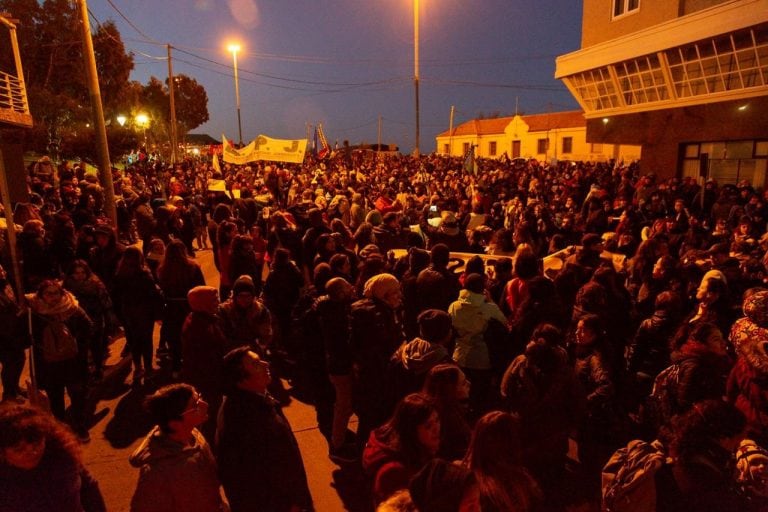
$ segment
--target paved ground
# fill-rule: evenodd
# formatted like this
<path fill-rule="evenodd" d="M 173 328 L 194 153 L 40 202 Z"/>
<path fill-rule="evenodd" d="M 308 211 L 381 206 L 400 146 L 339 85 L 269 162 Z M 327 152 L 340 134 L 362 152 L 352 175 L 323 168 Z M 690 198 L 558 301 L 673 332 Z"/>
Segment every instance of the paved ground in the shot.
<path fill-rule="evenodd" d="M 129 465 L 128 458 L 151 427 L 142 410 L 141 403 L 145 394 L 130 387 L 130 361 L 119 357 L 125 340 L 117 339 L 112 346 L 103 389 L 95 399 L 94 424 L 90 430 L 92 441 L 83 447 L 86 464 L 98 480 L 110 512 L 128 512 L 132 494 L 136 484 L 138 471 Z M 317 512 L 359 511 L 361 483 L 356 471 L 342 470 L 328 459 L 326 441 L 317 428 L 314 408 L 294 398 L 286 408 L 285 412 L 296 434 L 308 475 L 310 488 Z M 197 261 L 201 264 L 208 284 L 218 286 L 218 276 L 212 262 L 212 253 L 208 251 L 197 252 Z M 157 343 L 158 328 L 154 336 Z M 164 383 L 161 377 L 157 384 Z"/>

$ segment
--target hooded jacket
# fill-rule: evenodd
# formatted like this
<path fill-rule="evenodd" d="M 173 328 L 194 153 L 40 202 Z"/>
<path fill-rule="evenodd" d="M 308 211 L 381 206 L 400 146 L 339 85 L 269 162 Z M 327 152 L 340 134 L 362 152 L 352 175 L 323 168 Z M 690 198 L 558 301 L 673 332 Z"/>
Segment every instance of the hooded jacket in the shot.
<path fill-rule="evenodd" d="M 506 326 L 507 319 L 496 304 L 492 302 L 488 302 L 483 294 L 476 293 L 463 289 L 459 294 L 459 299 L 449 306 L 448 311 L 452 318 L 453 325 L 457 332 L 456 346 L 454 351 L 453 358 L 459 366 L 472 369 L 491 369 L 491 364 L 488 346 L 484 340 L 484 334 L 490 320 L 494 318 Z"/>
<path fill-rule="evenodd" d="M 446 348 L 441 345 L 432 343 L 420 338 L 416 338 L 411 341 L 403 344 L 395 351 L 390 360 L 387 372 L 387 401 L 393 411 L 398 401 L 409 394 L 420 391 L 429 370 L 438 364 L 445 363 L 452 363 L 452 359 Z"/>
<path fill-rule="evenodd" d="M 187 446 L 172 440 L 162 433 L 159 427 L 155 427 L 146 437 L 129 459 L 130 465 L 140 469 L 139 480 L 131 502 L 131 512 L 174 512 L 178 511 L 193 512 L 213 512 L 225 510 L 220 494 L 215 460 L 208 444 L 198 430 L 192 430 L 193 443 Z"/>

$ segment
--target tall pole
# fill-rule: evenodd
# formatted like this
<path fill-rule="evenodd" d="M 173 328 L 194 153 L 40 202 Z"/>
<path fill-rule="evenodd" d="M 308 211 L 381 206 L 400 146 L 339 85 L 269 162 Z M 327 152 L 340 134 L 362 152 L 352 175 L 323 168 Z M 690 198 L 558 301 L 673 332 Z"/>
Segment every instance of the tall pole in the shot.
<path fill-rule="evenodd" d="M 414 78 L 415 100 L 415 148 L 414 153 L 417 158 L 420 154 L 420 117 L 419 94 L 419 0 L 414 0 Z"/>
<path fill-rule="evenodd" d="M 378 124 L 377 145 L 377 151 L 381 151 L 382 135 L 382 117 L 383 116 L 379 115 L 378 120 Z"/>
<path fill-rule="evenodd" d="M 171 124 L 171 128 L 170 132 L 172 152 L 171 153 L 172 164 L 176 164 L 178 162 L 177 153 L 178 144 L 177 131 L 176 110 L 175 105 L 175 82 L 172 65 L 171 45 L 167 43 L 167 49 L 169 84 L 170 106 Z"/>
<path fill-rule="evenodd" d="M 450 112 L 449 125 L 449 143 L 448 156 L 451 156 L 452 152 L 453 127 L 455 107 L 452 104 Z"/>
<path fill-rule="evenodd" d="M 231 45 L 229 48 L 233 55 L 234 79 L 235 85 L 236 105 L 238 122 L 239 142 L 239 148 L 243 146 L 241 119 L 240 99 L 239 88 L 238 72 L 237 59 L 237 53 L 240 49 L 240 47 L 236 45 Z"/>
<path fill-rule="evenodd" d="M 92 110 L 93 121 L 97 138 L 100 160 L 100 166 L 99 173 L 104 191 L 105 199 L 104 207 L 107 217 L 111 220 L 113 229 L 117 229 L 117 222 L 113 182 L 106 130 L 94 51 L 88 15 L 87 0 L 76 0 L 81 20 L 81 24 L 84 60 L 86 67 L 89 93 Z"/>

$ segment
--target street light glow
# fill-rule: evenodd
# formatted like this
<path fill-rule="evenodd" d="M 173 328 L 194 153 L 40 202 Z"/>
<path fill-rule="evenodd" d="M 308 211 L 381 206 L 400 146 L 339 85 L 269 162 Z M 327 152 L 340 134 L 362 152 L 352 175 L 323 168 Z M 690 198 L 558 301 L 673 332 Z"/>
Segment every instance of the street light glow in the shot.
<path fill-rule="evenodd" d="M 118 115 L 117 118 L 116 118 L 121 127 L 125 125 L 125 123 L 127 120 L 126 116 L 122 115 Z"/>
<path fill-rule="evenodd" d="M 139 125 L 147 125 L 149 121 L 149 117 L 146 114 L 143 113 L 136 115 L 136 120 Z"/>
<path fill-rule="evenodd" d="M 236 53 L 240 51 L 241 50 L 241 46 L 240 45 L 236 43 L 232 43 L 227 46 L 228 51 L 232 53 Z"/>

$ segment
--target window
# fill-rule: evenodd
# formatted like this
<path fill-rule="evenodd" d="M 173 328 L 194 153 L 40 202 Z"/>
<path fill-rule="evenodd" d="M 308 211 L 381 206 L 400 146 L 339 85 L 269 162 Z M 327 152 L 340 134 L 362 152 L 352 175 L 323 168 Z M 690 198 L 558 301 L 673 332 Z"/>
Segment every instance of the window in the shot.
<path fill-rule="evenodd" d="M 633 12 L 638 10 L 639 6 L 640 0 L 613 0 L 613 19 Z"/>
<path fill-rule="evenodd" d="M 490 142 L 489 143 L 489 150 L 488 152 L 489 156 L 496 156 L 497 152 L 497 143 L 496 141 L 492 141 Z"/>
<path fill-rule="evenodd" d="M 548 139 L 538 139 L 537 144 L 537 154 L 546 154 L 548 147 Z"/>
<path fill-rule="evenodd" d="M 466 142 L 464 143 L 463 144 L 463 154 L 466 155 L 469 153 L 470 147 L 470 143 Z"/>
<path fill-rule="evenodd" d="M 590 152 L 593 153 L 602 153 L 603 151 L 603 144 L 601 143 L 592 143 L 591 146 Z"/>
<path fill-rule="evenodd" d="M 562 153 L 564 154 L 568 154 L 572 153 L 572 141 L 573 143 L 572 137 L 563 137 L 562 142 Z"/>
<path fill-rule="evenodd" d="M 450 154 L 450 148 L 449 144 L 444 144 L 444 148 L 443 153 L 446 154 Z"/>

